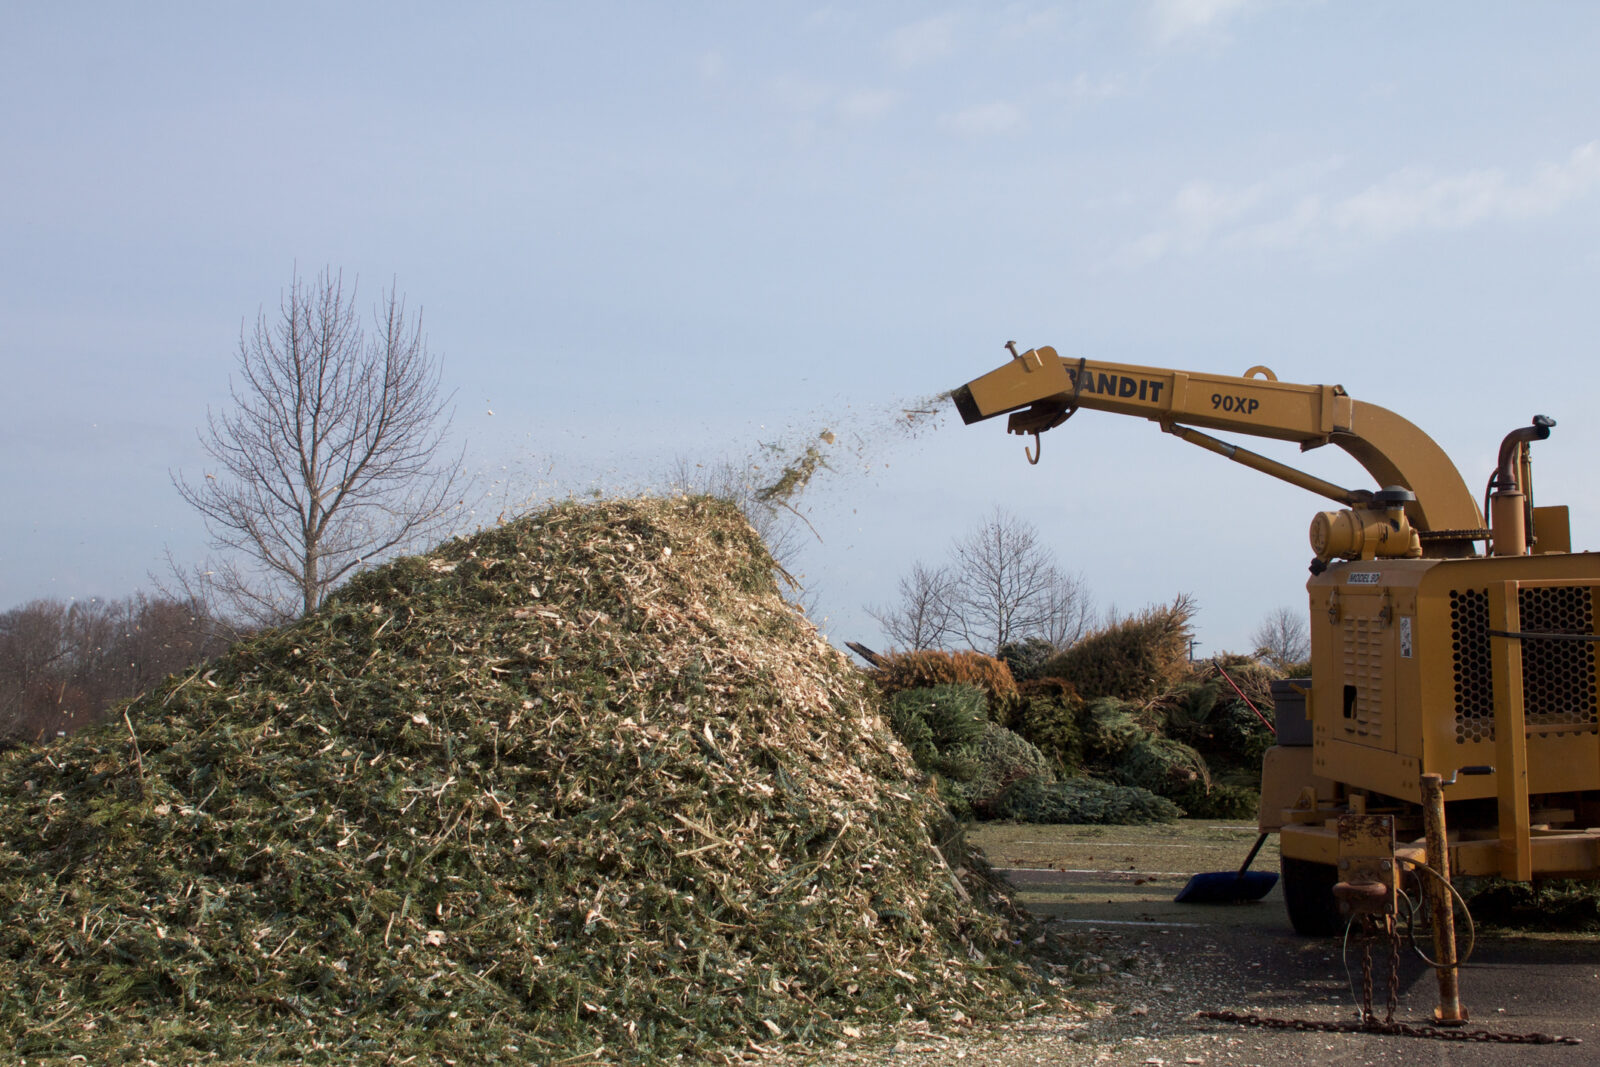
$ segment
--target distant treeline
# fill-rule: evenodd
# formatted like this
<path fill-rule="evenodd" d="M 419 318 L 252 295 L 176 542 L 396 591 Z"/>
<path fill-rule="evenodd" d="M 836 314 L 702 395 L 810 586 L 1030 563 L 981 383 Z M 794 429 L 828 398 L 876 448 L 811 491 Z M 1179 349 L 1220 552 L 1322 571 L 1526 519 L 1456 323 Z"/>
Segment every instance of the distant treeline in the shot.
<path fill-rule="evenodd" d="M 123 600 L 36 600 L 0 614 L 0 747 L 64 734 L 103 719 L 117 702 L 139 694 L 164 677 L 220 653 L 238 634 L 193 601 L 138 594 Z"/>

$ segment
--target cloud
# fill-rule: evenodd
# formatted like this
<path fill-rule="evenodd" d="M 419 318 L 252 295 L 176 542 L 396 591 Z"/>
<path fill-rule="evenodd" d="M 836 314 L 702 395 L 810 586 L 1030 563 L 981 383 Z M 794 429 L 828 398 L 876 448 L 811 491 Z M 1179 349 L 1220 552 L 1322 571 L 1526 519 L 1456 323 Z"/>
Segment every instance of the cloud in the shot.
<path fill-rule="evenodd" d="M 1576 147 L 1563 161 L 1537 163 L 1520 182 L 1498 167 L 1443 175 L 1421 166 L 1405 166 L 1361 188 L 1339 194 L 1305 187 L 1311 180 L 1324 184 L 1339 173 L 1341 164 L 1289 172 L 1234 190 L 1200 181 L 1187 183 L 1167 202 L 1165 223 L 1126 243 L 1113 258 L 1118 265 L 1131 268 L 1146 265 L 1171 255 L 1195 254 L 1213 247 L 1332 249 L 1381 244 L 1413 233 L 1462 231 L 1480 225 L 1521 222 L 1555 215 L 1600 185 L 1600 140 Z"/>
<path fill-rule="evenodd" d="M 878 120 L 886 116 L 894 107 L 898 98 L 896 93 L 884 90 L 861 90 L 843 94 L 836 102 L 836 111 L 840 118 L 854 122 L 869 122 Z"/>
<path fill-rule="evenodd" d="M 892 64 L 901 69 L 924 65 L 942 58 L 954 51 L 957 18 L 954 14 L 946 13 L 899 27 L 890 34 L 886 46 Z"/>
<path fill-rule="evenodd" d="M 1246 214 L 1261 199 L 1265 187 L 1259 183 L 1240 190 L 1228 190 L 1205 183 L 1193 182 L 1181 189 L 1173 200 L 1173 211 L 1184 231 L 1198 235 L 1207 235 Z"/>
<path fill-rule="evenodd" d="M 858 124 L 875 122 L 884 118 L 893 110 L 899 99 L 898 94 L 887 90 L 861 89 L 847 90 L 830 83 L 786 75 L 771 79 L 769 87 L 774 98 L 781 107 L 809 122 L 832 120 Z"/>
<path fill-rule="evenodd" d="M 1258 0 L 1154 0 L 1150 14 L 1157 38 L 1163 45 L 1196 34 L 1216 30 L 1254 4 Z"/>
<path fill-rule="evenodd" d="M 827 83 L 792 75 L 777 75 L 769 81 L 769 88 L 777 103 L 786 110 L 805 115 L 813 115 L 825 107 L 837 94 L 837 90 Z"/>
<path fill-rule="evenodd" d="M 1008 134 L 1024 129 L 1027 125 L 1025 115 L 1019 107 L 1008 102 L 999 101 L 991 103 L 973 106 L 941 116 L 939 123 L 966 136 L 988 136 Z"/>
<path fill-rule="evenodd" d="M 1108 99 L 1121 95 L 1125 91 L 1121 78 L 1111 76 L 1095 78 L 1084 72 L 1080 72 L 1060 90 L 1066 97 L 1076 102 L 1085 103 Z"/>
<path fill-rule="evenodd" d="M 1177 192 L 1169 203 L 1170 225 L 1150 232 L 1123 247 L 1116 258 L 1119 265 L 1130 268 L 1145 265 L 1176 253 L 1192 254 L 1201 250 L 1219 233 L 1243 219 L 1267 193 L 1267 187 L 1263 182 L 1235 191 L 1198 181 L 1188 183 Z"/>
<path fill-rule="evenodd" d="M 1517 184 L 1499 169 L 1480 170 L 1458 175 L 1435 176 L 1423 168 L 1405 168 L 1337 204 L 1330 213 L 1330 223 L 1341 230 L 1383 240 L 1417 229 L 1458 230 L 1492 220 L 1520 221 L 1553 214 L 1600 182 L 1600 142 L 1591 142 L 1574 150 L 1563 163 L 1541 163 L 1526 182 Z"/>
<path fill-rule="evenodd" d="M 1006 41 L 1026 40 L 1047 33 L 1055 32 L 1062 22 L 1062 12 L 1057 8 L 1027 9 L 1007 8 L 1002 13 L 1003 20 L 999 27 L 999 37 Z"/>
<path fill-rule="evenodd" d="M 723 77 L 727 68 L 722 52 L 713 50 L 704 53 L 700 56 L 697 65 L 700 78 L 706 82 L 719 82 Z"/>
<path fill-rule="evenodd" d="M 858 13 L 851 9 L 834 6 L 827 6 L 813 10 L 805 16 L 804 24 L 807 29 L 834 32 L 848 31 L 854 29 L 859 23 Z"/>

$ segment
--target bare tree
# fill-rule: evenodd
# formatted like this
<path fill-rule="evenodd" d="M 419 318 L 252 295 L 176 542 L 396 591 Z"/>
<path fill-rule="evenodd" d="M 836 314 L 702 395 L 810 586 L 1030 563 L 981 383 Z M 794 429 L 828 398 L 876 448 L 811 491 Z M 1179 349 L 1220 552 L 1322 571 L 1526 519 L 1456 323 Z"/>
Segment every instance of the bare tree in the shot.
<path fill-rule="evenodd" d="M 953 545 L 949 565 L 932 570 L 919 563 L 899 583 L 900 603 L 890 610 L 870 610 L 891 638 L 915 648 L 955 642 L 996 655 L 1006 645 L 1036 637 L 1061 648 L 1077 640 L 1093 622 L 1092 600 L 1081 577 L 1065 573 L 1031 524 L 999 509 Z"/>
<path fill-rule="evenodd" d="M 1036 634 L 1024 635 L 1039 637 L 1058 649 L 1064 649 L 1076 643 L 1094 627 L 1096 619 L 1092 595 L 1081 575 L 1058 571 L 1043 597 L 1044 618 Z"/>
<path fill-rule="evenodd" d="M 341 274 L 324 271 L 310 284 L 296 274 L 275 315 L 259 313 L 253 330 L 241 332 L 230 411 L 210 414 L 200 442 L 220 469 L 195 483 L 173 476 L 182 498 L 203 514 L 214 548 L 224 555 L 208 576 L 228 608 L 260 623 L 279 622 L 314 610 L 338 582 L 360 566 L 443 533 L 460 516 L 466 479 L 462 454 L 440 459 L 449 419 L 439 392 L 439 367 L 427 350 L 419 314 L 413 317 L 393 288 L 383 294 L 369 335 L 355 310 L 356 288 L 344 291 Z"/>
<path fill-rule="evenodd" d="M 1310 644 L 1307 623 L 1302 615 L 1287 607 L 1280 607 L 1269 614 L 1253 632 L 1250 639 L 1256 644 L 1256 654 L 1280 670 L 1305 662 L 1310 657 Z"/>
<path fill-rule="evenodd" d="M 910 572 L 898 580 L 899 601 L 893 608 L 867 608 L 868 612 L 883 628 L 885 635 L 898 647 L 905 650 L 919 650 L 940 647 L 955 629 L 953 576 L 947 567 L 930 568 L 919 561 L 914 563 Z"/>
<path fill-rule="evenodd" d="M 1030 636 L 1047 636 L 1054 615 L 1070 597 L 1070 590 L 1054 560 L 1054 555 L 1041 541 L 1032 525 L 998 508 L 986 521 L 955 544 L 953 551 L 955 574 L 954 604 L 955 628 L 970 647 L 996 654 L 1002 645 Z"/>
<path fill-rule="evenodd" d="M 213 621 L 196 603 L 137 595 L 124 600 L 82 599 L 67 603 L 57 600 L 37 600 L 0 614 L 0 748 L 7 738 L 30 740 L 80 728 L 99 720 L 113 703 L 141 693 L 167 675 L 220 652 L 228 643 Z"/>
<path fill-rule="evenodd" d="M 67 639 L 66 606 L 57 600 L 34 600 L 0 614 L 0 736 L 18 734 L 23 731 L 22 725 L 41 696 L 56 688 L 56 680 L 62 676 L 62 667 L 72 651 Z"/>

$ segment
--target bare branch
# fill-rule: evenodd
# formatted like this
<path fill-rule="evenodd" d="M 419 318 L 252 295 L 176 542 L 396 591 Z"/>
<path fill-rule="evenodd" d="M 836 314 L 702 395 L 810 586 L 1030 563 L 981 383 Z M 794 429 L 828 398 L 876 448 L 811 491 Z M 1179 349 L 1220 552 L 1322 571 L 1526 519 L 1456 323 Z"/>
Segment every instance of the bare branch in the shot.
<path fill-rule="evenodd" d="M 0 749 L 17 740 L 32 741 L 77 729 L 97 721 L 112 703 L 135 695 L 171 672 L 221 651 L 226 642 L 202 605 L 192 601 L 139 594 L 129 599 L 108 601 L 93 597 L 76 601 L 38 600 L 0 614 Z"/>
<path fill-rule="evenodd" d="M 202 514 L 221 561 L 205 569 L 208 584 L 228 609 L 261 624 L 313 611 L 342 579 L 364 565 L 446 534 L 461 518 L 469 482 L 462 453 L 442 453 L 450 425 L 438 364 L 428 351 L 420 314 L 411 315 L 394 287 L 384 293 L 368 333 L 355 310 L 356 286 L 345 289 L 341 274 L 325 271 L 309 284 L 296 273 L 275 314 L 259 313 L 253 329 L 241 331 L 229 411 L 209 414 L 199 442 L 218 467 L 196 482 L 173 476 L 182 498 Z"/>
<path fill-rule="evenodd" d="M 938 569 L 914 563 L 911 573 L 899 580 L 899 603 L 891 609 L 868 609 L 892 640 L 912 648 L 935 647 L 955 642 L 996 655 L 1006 646 L 1034 638 L 1056 647 L 1065 647 L 1080 638 L 1093 622 L 1092 600 L 1081 577 L 1064 572 L 1031 525 L 999 509 L 951 547 L 951 563 Z"/>
<path fill-rule="evenodd" d="M 894 608 L 867 608 L 868 612 L 883 628 L 885 634 L 901 650 L 920 650 L 940 647 L 951 634 L 959 629 L 955 615 L 955 581 L 948 568 L 930 568 L 919 561 L 914 563 L 910 573 L 901 577 L 898 583 L 899 602 Z"/>
<path fill-rule="evenodd" d="M 1271 612 L 1252 633 L 1251 638 L 1256 647 L 1256 655 L 1281 670 L 1303 663 L 1310 657 L 1310 641 L 1307 621 L 1303 615 L 1287 607 L 1281 607 Z"/>

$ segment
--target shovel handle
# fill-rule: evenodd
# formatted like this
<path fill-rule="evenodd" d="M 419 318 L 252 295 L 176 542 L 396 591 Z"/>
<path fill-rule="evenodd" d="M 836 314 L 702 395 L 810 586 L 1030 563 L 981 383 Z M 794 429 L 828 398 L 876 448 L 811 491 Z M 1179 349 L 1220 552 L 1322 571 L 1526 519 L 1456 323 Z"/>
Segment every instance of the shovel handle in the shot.
<path fill-rule="evenodd" d="M 1241 881 L 1267 839 L 1269 833 L 1261 833 L 1252 847 L 1238 872 L 1237 876 Z"/>

